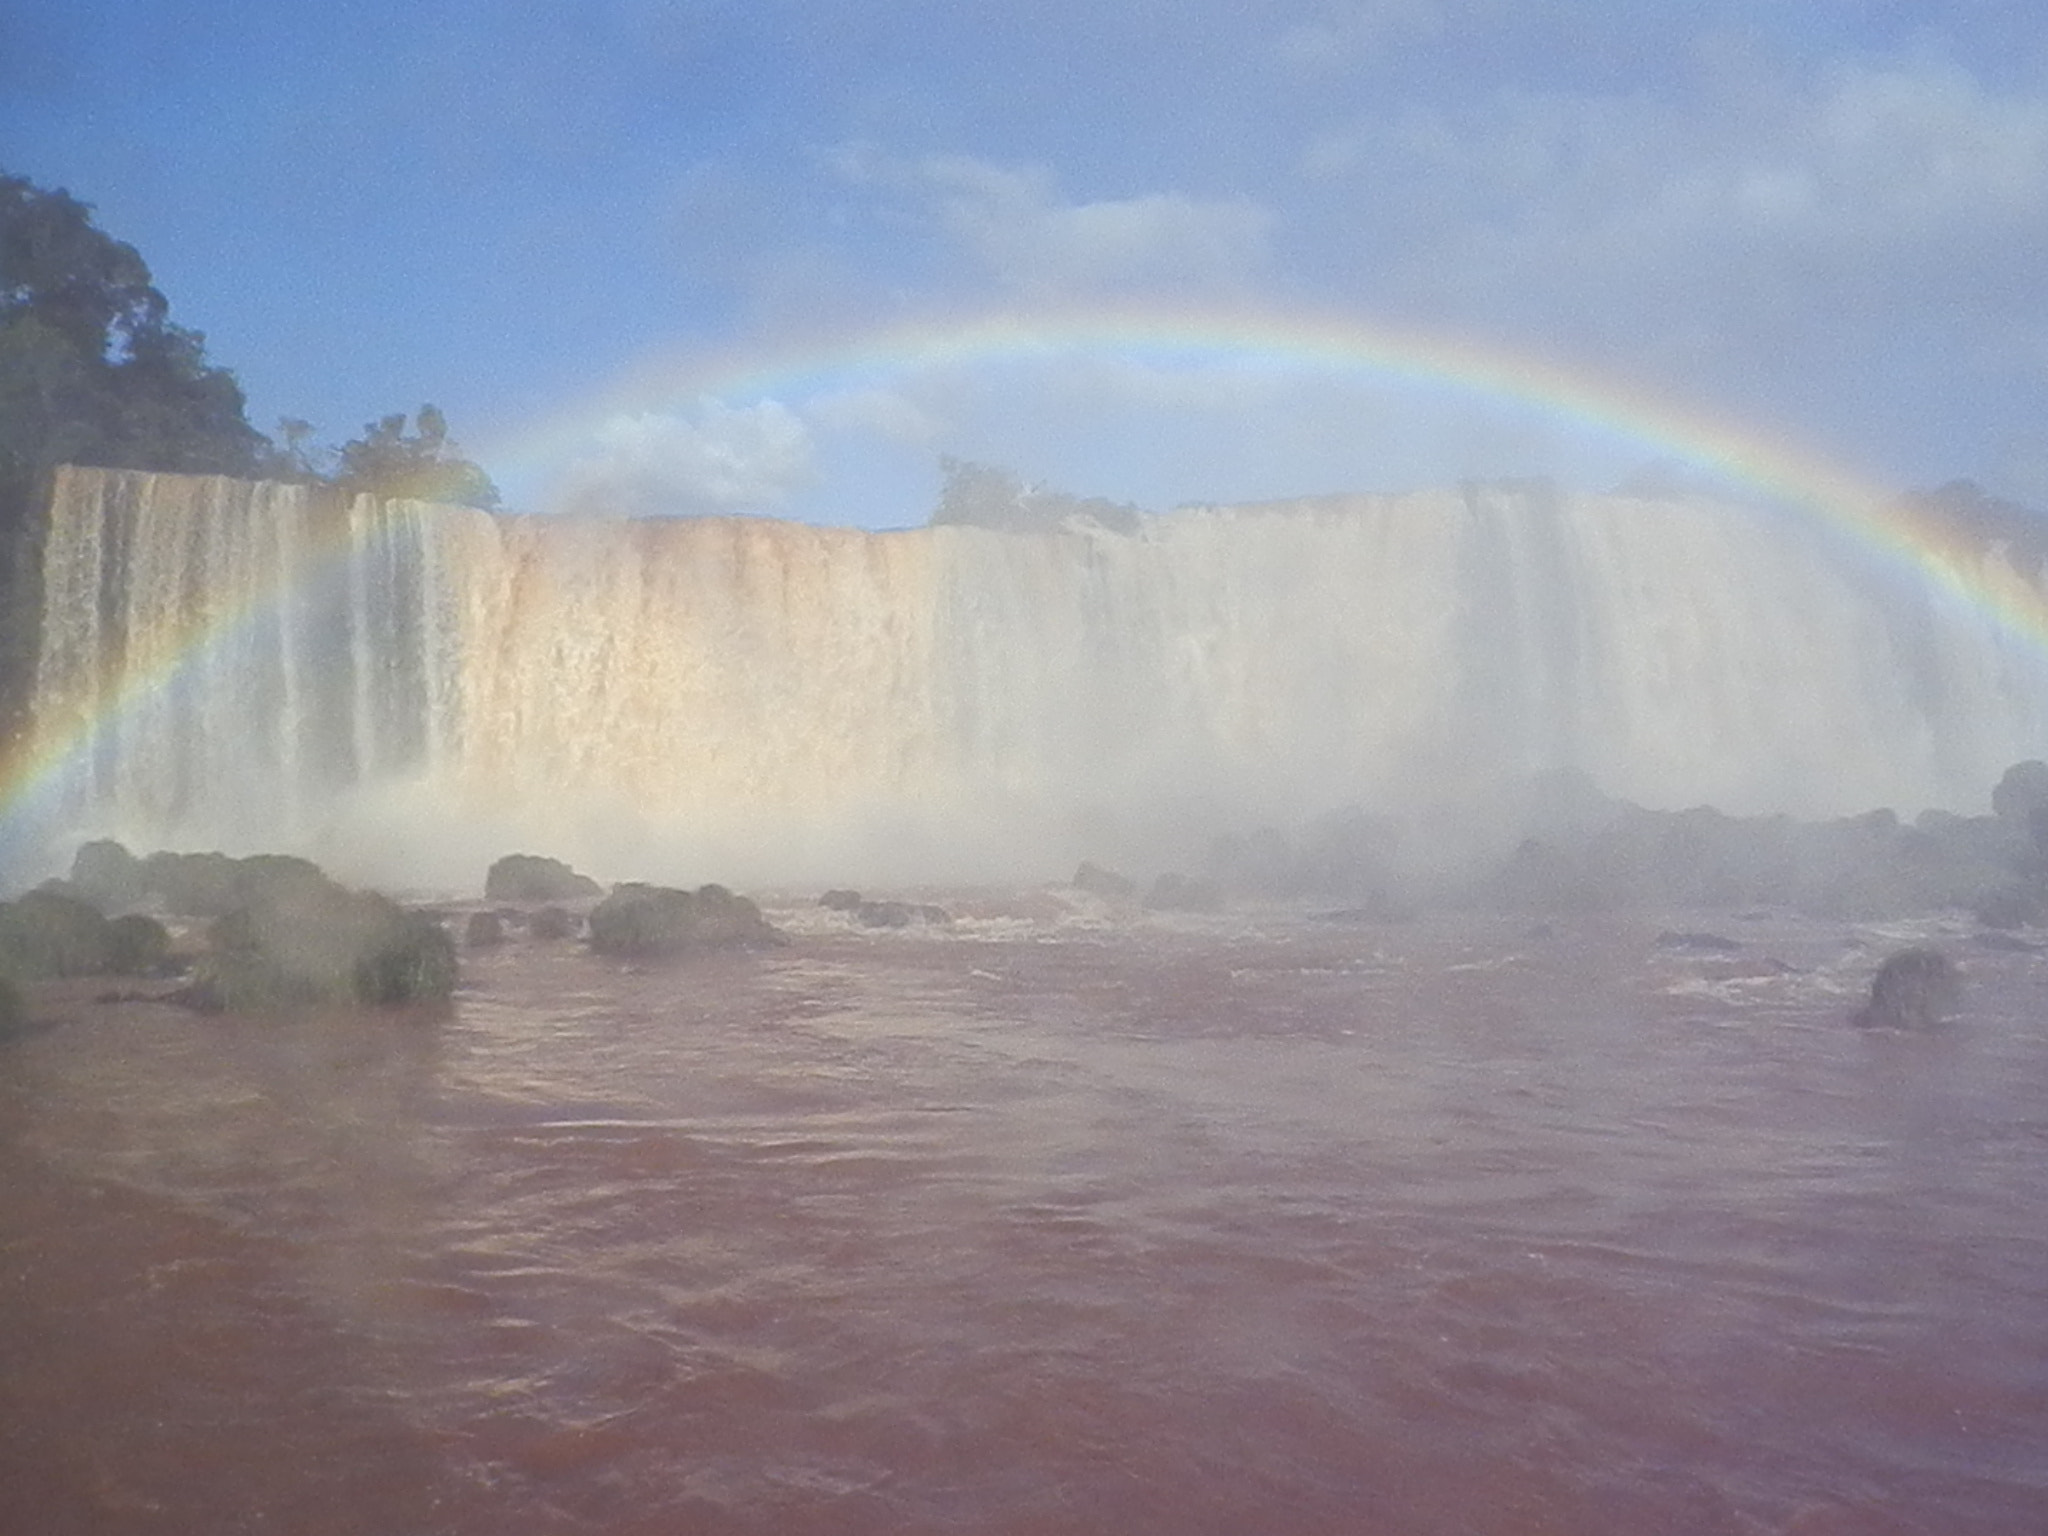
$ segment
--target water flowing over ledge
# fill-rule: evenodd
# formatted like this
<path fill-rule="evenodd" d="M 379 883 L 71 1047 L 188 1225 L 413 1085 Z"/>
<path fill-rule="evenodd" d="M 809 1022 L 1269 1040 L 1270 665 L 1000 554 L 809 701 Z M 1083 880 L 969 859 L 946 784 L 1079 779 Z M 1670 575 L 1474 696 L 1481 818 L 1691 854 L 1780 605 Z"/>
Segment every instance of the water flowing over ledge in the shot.
<path fill-rule="evenodd" d="M 1609 792 L 1653 806 L 1839 815 L 1881 805 L 1976 810 L 2003 766 L 2048 747 L 2048 656 L 1982 605 L 1881 567 L 1836 535 L 1782 515 L 1712 502 L 1571 495 L 1528 484 L 1174 512 L 1126 533 L 1079 525 L 1036 536 L 954 526 L 875 533 L 752 519 L 621 521 L 535 518 L 209 478 L 66 469 L 56 479 L 47 546 L 32 769 L 45 777 L 58 826 L 160 843 L 300 849 L 359 873 L 461 868 L 515 843 L 565 854 L 612 874 L 705 868 L 743 879 L 962 878 L 1057 871 L 1082 855 L 1185 847 L 1206 835 L 1358 803 L 1383 808 L 1484 801 L 1497 785 L 1549 768 L 1583 770 Z M 1994 548 L 1981 554 L 1986 581 L 2026 582 Z"/>

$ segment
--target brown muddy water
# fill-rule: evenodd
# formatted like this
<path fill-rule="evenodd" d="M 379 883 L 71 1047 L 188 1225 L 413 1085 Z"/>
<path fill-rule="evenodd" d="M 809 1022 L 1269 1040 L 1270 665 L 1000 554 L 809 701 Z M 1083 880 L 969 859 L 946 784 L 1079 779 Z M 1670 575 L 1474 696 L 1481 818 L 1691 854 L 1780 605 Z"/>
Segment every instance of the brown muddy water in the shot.
<path fill-rule="evenodd" d="M 44 999 L 57 1024 L 0 1054 L 0 1532 L 12 1533 L 778 1533 L 1360 1533 L 2041 1536 L 2048 1504 L 2048 956 L 1977 949 L 1935 924 L 1880 930 L 1779 919 L 1716 920 L 1743 947 L 1731 957 L 1658 948 L 1657 931 L 1702 920 L 1511 922 L 1449 917 L 1375 928 L 1284 914 L 1112 924 L 1032 903 L 935 933 L 861 933 L 792 907 L 789 949 L 643 968 L 537 943 L 472 956 L 448 1019 L 203 1020 L 154 1003 Z M 1866 1034 L 1845 1021 L 1885 948 L 1929 936 L 1950 944 L 1968 973 L 1964 1015 L 1931 1037 Z"/>

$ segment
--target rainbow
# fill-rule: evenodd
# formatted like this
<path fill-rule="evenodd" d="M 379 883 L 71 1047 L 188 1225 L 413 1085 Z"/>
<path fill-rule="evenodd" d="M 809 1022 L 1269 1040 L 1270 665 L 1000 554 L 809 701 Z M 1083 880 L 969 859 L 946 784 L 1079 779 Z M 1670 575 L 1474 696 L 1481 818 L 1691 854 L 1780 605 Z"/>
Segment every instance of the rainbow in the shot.
<path fill-rule="evenodd" d="M 2048 649 L 2048 603 L 2038 589 L 1958 545 L 1952 529 L 1901 505 L 1897 491 L 1780 436 L 1635 384 L 1621 383 L 1455 333 L 1399 326 L 1333 312 L 1161 309 L 1127 306 L 1042 314 L 1006 312 L 900 322 L 882 328 L 725 351 L 710 349 L 649 359 L 579 405 L 490 446 L 489 462 L 521 468 L 566 462 L 612 417 L 715 400 L 728 406 L 803 399 L 943 369 L 1050 361 L 1077 356 L 1129 356 L 1167 367 L 1231 364 L 1270 370 L 1371 376 L 1393 386 L 1445 389 L 1527 408 L 1563 425 L 1639 445 L 1653 455 L 1676 459 L 1832 528 L 1909 580 L 1925 581 L 1954 600 L 1976 606 L 2030 644 Z"/>
<path fill-rule="evenodd" d="M 52 808 L 44 803 L 62 781 L 64 770 L 90 751 L 99 735 L 144 700 L 175 691 L 220 647 L 275 608 L 280 592 L 257 594 L 238 604 L 224 604 L 190 618 L 177 642 L 157 665 L 132 667 L 104 687 L 97 711 L 68 722 L 38 722 L 9 757 L 0 758 L 0 885 L 41 814 Z M 311 520 L 310 537 L 294 562 L 303 580 L 316 583 L 334 578 L 357 552 L 359 521 L 339 515 Z M 77 471 L 60 465 L 52 486 L 60 489 Z"/>
<path fill-rule="evenodd" d="M 1951 530 L 1902 506 L 1893 491 L 1788 440 L 1633 384 L 1622 384 L 1475 339 L 1329 313 L 1248 309 L 1186 311 L 1124 307 L 1043 314 L 998 313 L 910 320 L 864 331 L 652 358 L 574 407 L 479 448 L 486 465 L 527 468 L 570 461 L 604 423 L 623 414 L 691 406 L 708 398 L 730 406 L 777 399 L 787 404 L 938 370 L 1053 361 L 1069 357 L 1126 357 L 1162 367 L 1238 366 L 1272 371 L 1369 377 L 1393 387 L 1447 389 L 1535 412 L 1566 426 L 1641 445 L 1655 455 L 1679 459 L 1821 523 L 1909 579 L 1985 613 L 2026 645 L 2048 651 L 2048 604 L 2041 589 L 1957 542 Z M 260 618 L 279 598 L 273 593 L 195 621 L 177 652 L 158 667 L 132 671 L 104 692 L 98 714 L 37 732 L 0 766 L 0 861 L 49 788 L 113 719 L 170 689 L 227 637 Z M 299 569 L 317 579 L 351 557 L 358 520 L 336 517 Z"/>

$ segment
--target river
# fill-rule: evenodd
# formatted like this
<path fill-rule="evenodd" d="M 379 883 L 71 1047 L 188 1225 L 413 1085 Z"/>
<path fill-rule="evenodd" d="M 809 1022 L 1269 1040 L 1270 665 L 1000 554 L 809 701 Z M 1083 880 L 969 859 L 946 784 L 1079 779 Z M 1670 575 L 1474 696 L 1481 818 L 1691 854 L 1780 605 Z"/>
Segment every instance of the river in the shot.
<path fill-rule="evenodd" d="M 863 932 L 814 907 L 768 903 L 789 947 L 643 967 L 534 941 L 472 953 L 450 1017 L 227 1020 L 61 988 L 43 999 L 52 1026 L 0 1052 L 0 1526 L 27 1533 L 255 1532 L 552 1536 L 556 1533 L 1105 1533 L 1426 1536 L 2040 1536 L 2048 1500 L 2048 955 L 1978 948 L 1937 921 L 1878 928 L 1769 915 L 1527 919 L 1442 915 L 1377 926 L 1299 911 L 1119 920 L 1036 893 L 964 895 L 951 930 Z M 1962 1016 L 1928 1036 L 1859 1032 L 1847 1018 L 1886 949 L 1933 938 L 1966 970 Z M 1660 930 L 1711 924 L 1739 949 L 1660 945 Z"/>

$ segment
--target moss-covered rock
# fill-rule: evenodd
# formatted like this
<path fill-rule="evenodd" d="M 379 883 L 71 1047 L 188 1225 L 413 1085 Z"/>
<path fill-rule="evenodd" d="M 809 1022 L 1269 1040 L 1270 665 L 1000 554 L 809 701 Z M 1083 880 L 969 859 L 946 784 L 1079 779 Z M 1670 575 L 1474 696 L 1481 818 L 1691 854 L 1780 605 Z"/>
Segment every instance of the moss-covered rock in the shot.
<path fill-rule="evenodd" d="M 74 856 L 69 882 L 77 893 L 104 911 L 116 911 L 140 904 L 147 899 L 148 891 L 143 862 L 118 841 L 96 840 L 81 845 Z"/>
<path fill-rule="evenodd" d="M 108 920 L 97 908 L 80 898 L 42 887 L 8 903 L 0 903 L 0 972 L 21 978 L 99 975 L 109 971 L 112 951 Z"/>
<path fill-rule="evenodd" d="M 270 1012 L 355 1006 L 380 1007 L 446 1001 L 458 980 L 455 946 L 447 932 L 427 914 L 409 911 L 380 894 L 351 891 L 325 879 L 312 883 L 292 878 L 278 881 L 252 901 L 222 916 L 211 928 L 211 951 L 200 963 L 194 991 L 217 1006 L 233 1012 Z"/>
<path fill-rule="evenodd" d="M 654 957 L 712 948 L 769 946 L 784 943 L 783 936 L 764 920 L 756 903 L 713 883 L 692 891 L 630 882 L 620 884 L 589 914 L 590 944 L 599 952 L 636 957 Z"/>
<path fill-rule="evenodd" d="M 128 913 L 108 921 L 108 970 L 117 975 L 140 976 L 161 970 L 167 964 L 170 947 L 170 936 L 163 923 L 143 913 Z"/>

